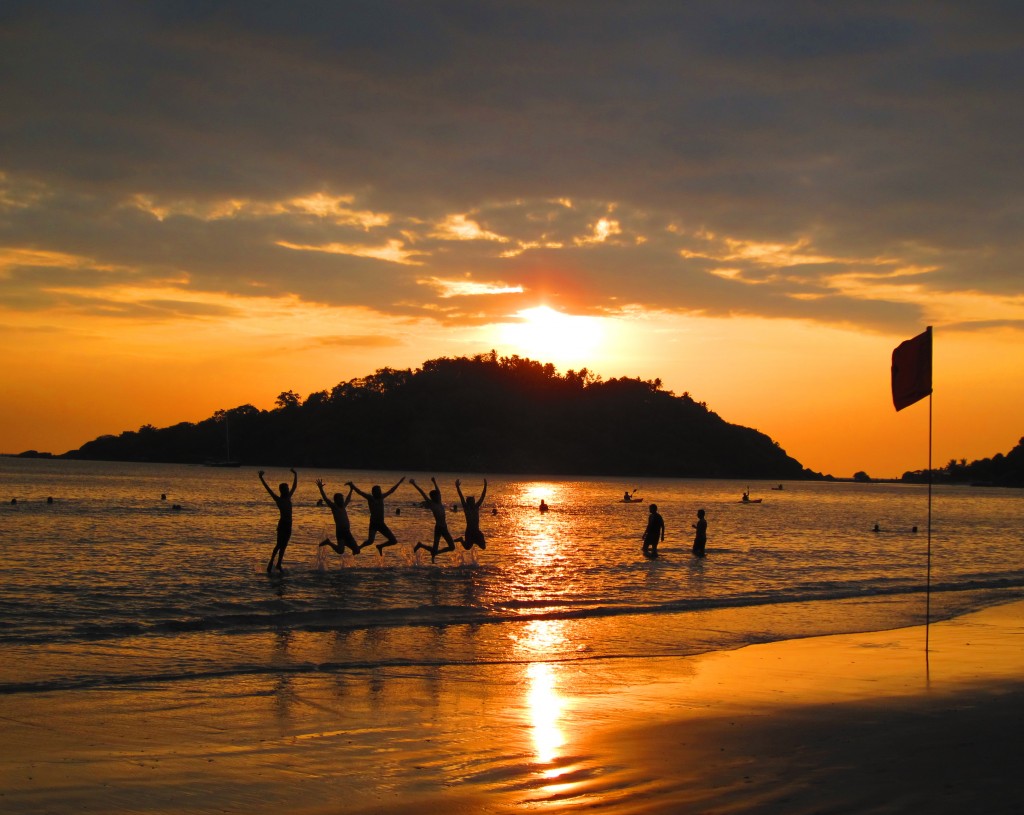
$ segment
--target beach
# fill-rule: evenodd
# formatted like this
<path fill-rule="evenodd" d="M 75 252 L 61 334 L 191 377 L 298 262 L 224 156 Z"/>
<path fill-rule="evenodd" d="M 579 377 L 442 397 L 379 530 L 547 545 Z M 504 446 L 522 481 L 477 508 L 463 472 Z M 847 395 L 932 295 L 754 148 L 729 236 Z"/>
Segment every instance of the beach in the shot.
<path fill-rule="evenodd" d="M 272 812 L 345 813 L 575 811 L 626 813 L 713 812 L 724 813 L 1015 812 L 1024 789 L 1018 765 L 1024 733 L 1024 602 L 1017 601 L 930 625 L 927 659 L 924 627 L 787 640 L 692 656 L 465 666 L 389 666 L 339 672 L 217 677 L 93 690 L 7 695 L 0 699 L 3 727 L 0 809 L 7 813 Z"/>

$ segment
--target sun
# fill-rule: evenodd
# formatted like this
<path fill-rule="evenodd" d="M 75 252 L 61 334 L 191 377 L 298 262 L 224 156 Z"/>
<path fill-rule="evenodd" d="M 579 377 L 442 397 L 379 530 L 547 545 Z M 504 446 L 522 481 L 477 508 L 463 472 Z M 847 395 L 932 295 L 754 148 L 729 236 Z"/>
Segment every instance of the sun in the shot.
<path fill-rule="evenodd" d="M 516 321 L 498 325 L 500 344 L 516 353 L 544 362 L 550 362 L 560 367 L 585 366 L 594 362 L 594 357 L 600 353 L 606 335 L 603 318 L 568 315 L 543 305 L 522 310 L 515 314 Z"/>

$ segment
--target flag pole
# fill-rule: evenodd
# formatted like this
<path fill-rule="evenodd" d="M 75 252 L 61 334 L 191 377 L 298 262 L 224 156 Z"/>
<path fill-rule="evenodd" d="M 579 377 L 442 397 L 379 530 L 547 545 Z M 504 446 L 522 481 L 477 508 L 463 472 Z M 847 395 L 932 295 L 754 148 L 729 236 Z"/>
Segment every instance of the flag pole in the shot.
<path fill-rule="evenodd" d="M 919 401 L 927 396 L 929 404 L 927 486 L 928 484 L 926 595 L 926 635 L 925 648 L 926 662 L 930 644 L 930 607 L 933 471 L 933 456 L 932 365 L 933 347 L 932 326 L 928 326 L 923 333 L 899 344 L 892 354 L 891 379 L 893 404 L 897 412 Z"/>
<path fill-rule="evenodd" d="M 933 344 L 929 341 L 929 358 L 928 362 L 929 374 L 929 388 L 928 399 L 929 409 L 928 432 L 928 475 L 927 540 L 926 587 L 926 631 L 925 654 L 927 663 L 930 646 L 930 594 L 932 551 L 932 522 L 933 472 L 933 394 L 931 370 L 933 366 L 932 357 Z M 932 327 L 928 326 L 926 330 L 931 341 Z"/>
<path fill-rule="evenodd" d="M 927 555 L 926 578 L 926 641 L 925 646 L 926 658 L 929 650 L 930 638 L 930 594 L 931 572 L 932 508 L 932 491 L 933 477 L 932 450 L 933 424 L 932 413 L 933 395 L 929 393 L 928 454 L 928 497 L 927 520 Z"/>

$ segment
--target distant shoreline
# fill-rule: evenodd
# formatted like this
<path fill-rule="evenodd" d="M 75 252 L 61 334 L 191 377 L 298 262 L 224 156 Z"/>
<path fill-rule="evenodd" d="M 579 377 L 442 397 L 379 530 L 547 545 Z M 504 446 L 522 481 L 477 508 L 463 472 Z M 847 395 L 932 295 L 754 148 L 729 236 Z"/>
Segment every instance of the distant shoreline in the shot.
<path fill-rule="evenodd" d="M 67 453 L 59 454 L 31 450 L 18 453 L 0 453 L 0 458 L 98 462 L 117 464 L 143 464 L 164 465 L 183 464 L 187 466 L 204 466 L 209 464 L 203 461 L 185 462 L 157 461 L 141 461 L 122 459 L 96 459 L 71 456 Z M 796 483 L 822 481 L 836 483 L 886 484 L 926 485 L 926 481 L 893 477 L 872 477 L 868 479 L 822 475 L 817 477 L 789 478 L 784 480 Z M 774 478 L 761 476 L 729 476 L 707 475 L 666 476 L 658 474 L 634 473 L 630 477 L 698 479 L 705 478 L 741 482 L 777 482 Z M 1022 485 L 972 481 L 936 481 L 934 486 L 950 486 L 1007 489 L 1021 489 Z M 589 477 L 622 477 L 621 473 L 554 473 L 551 475 L 577 475 Z M 264 465 L 232 462 L 231 467 L 258 467 Z M 387 467 L 388 470 L 419 470 L 413 467 Z M 346 468 L 332 466 L 325 469 L 367 469 L 360 467 Z M 318 465 L 300 466 L 299 469 L 317 469 Z M 466 470 L 466 472 L 484 473 L 488 471 L 480 470 Z M 521 475 L 525 473 L 506 473 L 510 475 Z"/>

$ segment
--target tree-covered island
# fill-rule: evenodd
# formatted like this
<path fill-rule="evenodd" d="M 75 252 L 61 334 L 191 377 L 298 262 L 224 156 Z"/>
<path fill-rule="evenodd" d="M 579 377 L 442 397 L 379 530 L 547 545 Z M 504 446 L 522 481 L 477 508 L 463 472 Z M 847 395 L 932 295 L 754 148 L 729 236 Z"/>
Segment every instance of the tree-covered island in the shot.
<path fill-rule="evenodd" d="M 775 441 L 757 430 L 729 423 L 684 392 L 680 397 L 663 388 L 660 380 L 647 381 L 636 378 L 603 379 L 584 369 L 560 375 L 552 365 L 514 356 L 500 358 L 493 352 L 481 356 L 431 359 L 416 370 L 385 368 L 302 398 L 290 391 L 281 393 L 273 410 L 260 410 L 248 404 L 221 411 L 198 423 L 185 422 L 161 429 L 147 424 L 136 431 L 100 437 L 61 457 L 77 459 L 187 463 L 230 460 L 249 465 L 436 471 L 789 479 L 822 478 L 791 457 Z"/>

